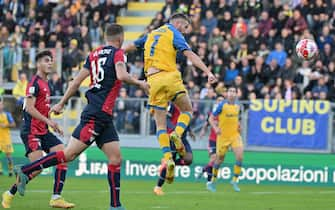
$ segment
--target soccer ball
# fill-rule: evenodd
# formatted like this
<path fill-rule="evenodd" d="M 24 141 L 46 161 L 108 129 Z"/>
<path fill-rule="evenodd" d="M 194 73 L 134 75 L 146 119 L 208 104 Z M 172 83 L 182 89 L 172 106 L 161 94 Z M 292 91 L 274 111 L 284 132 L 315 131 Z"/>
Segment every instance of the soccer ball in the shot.
<path fill-rule="evenodd" d="M 299 41 L 296 46 L 296 53 L 298 57 L 304 60 L 310 60 L 316 57 L 318 53 L 318 49 L 317 45 L 314 40 L 308 39 L 303 39 Z"/>

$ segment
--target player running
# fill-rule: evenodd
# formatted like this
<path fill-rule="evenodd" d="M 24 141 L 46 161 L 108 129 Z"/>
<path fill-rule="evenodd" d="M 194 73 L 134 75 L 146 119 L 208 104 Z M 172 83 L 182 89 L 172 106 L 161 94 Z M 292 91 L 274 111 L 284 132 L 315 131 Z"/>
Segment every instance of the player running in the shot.
<path fill-rule="evenodd" d="M 31 162 L 35 161 L 43 156 L 43 152 L 53 154 L 58 151 L 63 150 L 64 146 L 61 140 L 49 131 L 48 127 L 52 128 L 57 133 L 62 135 L 62 131 L 56 122 L 52 121 L 49 117 L 50 105 L 50 89 L 49 89 L 47 76 L 52 72 L 53 59 L 51 51 L 42 51 L 36 55 L 35 61 L 36 59 L 37 73 L 32 78 L 29 83 L 26 90 L 26 96 L 23 108 L 23 113 L 24 121 L 20 131 L 20 135 L 26 150 L 26 157 L 28 157 Z M 64 200 L 61 196 L 66 177 L 67 169 L 67 164 L 62 162 L 57 163 L 54 179 L 53 194 L 49 203 L 50 207 L 63 208 L 73 208 L 75 205 Z M 2 206 L 5 208 L 11 208 L 11 203 L 18 189 L 17 184 L 14 184 L 10 189 L 2 194 Z M 36 176 L 42 171 L 42 167 L 32 173 L 27 174 L 25 182 L 28 182 Z M 24 195 L 24 191 L 19 191 L 20 195 Z"/>
<path fill-rule="evenodd" d="M 133 85 L 137 85 L 147 93 L 149 87 L 146 82 L 132 78 L 127 72 L 123 52 L 120 48 L 124 39 L 124 32 L 122 26 L 115 24 L 111 24 L 106 27 L 105 36 L 106 45 L 98 48 L 90 53 L 87 58 L 83 68 L 75 78 L 58 104 L 50 109 L 57 114 L 61 113 L 66 103 L 77 90 L 84 79 L 90 76 L 91 82 L 90 89 L 86 92 L 86 96 L 88 103 L 81 115 L 81 120 L 79 124 L 75 129 L 67 146 L 64 150 L 52 153 L 30 164 L 25 165 L 18 169 L 18 174 L 19 180 L 18 189 L 24 193 L 27 179 L 34 171 L 49 167 L 60 163 L 69 162 L 73 160 L 94 142 L 96 142 L 97 146 L 102 150 L 108 159 L 108 173 L 107 177 L 110 189 L 110 205 L 109 210 L 125 210 L 121 204 L 120 199 L 120 180 L 121 158 L 119 142 L 119 138 L 113 124 L 112 116 L 114 104 L 117 97 L 123 81 Z"/>
<path fill-rule="evenodd" d="M 207 174 L 207 180 L 208 182 L 211 181 L 212 177 L 212 170 L 214 162 L 216 158 L 216 142 L 217 136 L 215 131 L 213 127 L 211 127 L 211 128 L 208 140 L 208 148 L 209 158 L 209 162 L 203 167 L 201 172 L 195 174 L 195 178 L 197 179 L 201 178 L 204 173 L 206 172 Z M 224 100 L 225 99 L 221 96 L 218 96 L 215 103 L 213 106 L 212 113 L 211 111 L 208 115 L 208 118 L 203 127 L 200 133 L 200 137 L 201 139 L 204 135 L 208 127 L 210 126 L 209 119 L 212 114 L 220 102 Z M 218 117 L 214 117 L 214 121 L 217 126 L 218 121 Z"/>
<path fill-rule="evenodd" d="M 233 177 L 230 183 L 232 184 L 233 188 L 236 192 L 241 191 L 237 184 L 238 180 L 238 176 L 240 175 L 241 171 L 243 155 L 243 146 L 242 139 L 240 133 L 239 115 L 240 111 L 240 104 L 236 101 L 237 87 L 232 86 L 227 89 L 227 100 L 222 101 L 217 107 L 214 111 L 212 116 L 210 116 L 209 121 L 212 127 L 214 128 L 217 135 L 217 140 L 216 144 L 217 152 L 216 151 L 217 156 L 214 163 L 212 172 L 213 176 L 211 181 L 207 183 L 207 189 L 213 192 L 217 191 L 216 190 L 216 184 L 215 186 L 216 179 L 220 165 L 223 161 L 225 156 L 230 146 L 235 154 L 236 162 L 233 169 L 234 173 Z M 216 115 L 218 118 L 218 126 L 215 122 L 215 119 Z"/>
<path fill-rule="evenodd" d="M 157 137 L 163 153 L 163 158 L 167 166 L 166 178 L 171 184 L 173 181 L 175 164 L 172 157 L 172 153 L 170 147 L 170 139 L 174 142 L 176 149 L 181 156 L 185 156 L 185 149 L 182 143 L 181 137 L 189 124 L 193 113 L 192 106 L 181 76 L 180 72 L 177 68 L 176 60 L 177 52 L 181 53 L 187 57 L 193 64 L 207 74 L 208 78 L 208 82 L 212 83 L 216 82 L 216 78 L 198 56 L 190 48 L 182 34 L 187 32 L 190 24 L 189 18 L 180 12 L 171 16 L 168 23 L 137 40 L 132 44 L 126 47 L 126 51 L 130 51 L 137 48 L 144 49 L 144 70 L 150 87 L 149 94 L 149 107 L 155 109 L 154 115 L 157 131 Z M 172 133 L 168 136 L 166 117 L 167 113 L 166 109 L 170 100 L 178 107 L 181 113 L 178 118 L 176 127 Z"/>

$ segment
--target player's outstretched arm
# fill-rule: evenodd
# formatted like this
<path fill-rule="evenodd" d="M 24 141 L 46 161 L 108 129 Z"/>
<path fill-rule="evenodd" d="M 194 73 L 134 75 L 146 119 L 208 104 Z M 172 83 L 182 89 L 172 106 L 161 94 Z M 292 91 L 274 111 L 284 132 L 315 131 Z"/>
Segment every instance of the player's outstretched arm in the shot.
<path fill-rule="evenodd" d="M 137 50 L 137 48 L 134 43 L 131 43 L 122 48 L 123 49 L 125 53 L 127 53 Z"/>
<path fill-rule="evenodd" d="M 67 102 L 76 92 L 79 88 L 83 80 L 87 78 L 90 74 L 88 69 L 84 68 L 83 68 L 74 79 L 69 86 L 66 91 L 60 102 L 51 108 L 50 112 L 55 112 L 53 113 L 57 114 L 61 113 L 64 106 Z"/>
<path fill-rule="evenodd" d="M 212 84 L 216 82 L 217 82 L 217 80 L 213 73 L 211 72 L 203 62 L 199 56 L 195 54 L 192 50 L 184 50 L 183 53 L 192 63 L 194 65 L 199 68 L 207 74 L 208 78 L 208 82 Z"/>
<path fill-rule="evenodd" d="M 124 62 L 120 61 L 115 64 L 115 67 L 117 75 L 117 79 L 118 79 L 129 84 L 135 85 L 138 86 L 148 95 L 149 91 L 149 86 L 145 81 L 139 80 L 138 80 L 134 78 L 127 72 L 126 67 Z"/>
<path fill-rule="evenodd" d="M 138 49 L 143 49 L 147 38 L 147 35 L 144 35 L 133 42 L 129 44 L 122 48 L 125 53 L 128 53 L 134 51 Z"/>

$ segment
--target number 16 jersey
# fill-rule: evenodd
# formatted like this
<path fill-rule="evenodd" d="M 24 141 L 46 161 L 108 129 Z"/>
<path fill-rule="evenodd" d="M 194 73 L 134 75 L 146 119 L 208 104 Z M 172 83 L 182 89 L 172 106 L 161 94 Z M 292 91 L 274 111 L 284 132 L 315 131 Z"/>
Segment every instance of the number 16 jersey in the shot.
<path fill-rule="evenodd" d="M 84 65 L 84 67 L 90 71 L 90 89 L 86 93 L 86 97 L 88 101 L 87 109 L 89 109 L 91 113 L 95 111 L 97 112 L 102 111 L 108 114 L 108 115 L 112 115 L 113 108 L 115 103 L 115 101 L 118 96 L 122 83 L 117 77 L 115 66 L 116 62 L 124 62 L 124 53 L 121 49 L 115 48 L 111 46 L 104 46 L 96 49 L 89 54 Z"/>

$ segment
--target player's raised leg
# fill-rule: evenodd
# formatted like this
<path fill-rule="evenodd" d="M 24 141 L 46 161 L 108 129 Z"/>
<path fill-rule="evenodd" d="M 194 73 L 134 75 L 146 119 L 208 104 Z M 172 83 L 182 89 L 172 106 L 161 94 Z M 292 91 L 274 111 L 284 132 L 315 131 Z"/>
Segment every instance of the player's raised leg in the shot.
<path fill-rule="evenodd" d="M 40 170 L 63 163 L 72 161 L 73 160 L 83 151 L 89 146 L 85 144 L 77 139 L 73 137 L 71 137 L 70 141 L 66 148 L 65 147 L 64 151 L 60 150 L 61 151 L 52 152 L 42 158 L 18 168 L 16 172 L 18 176 L 19 180 L 19 182 L 17 186 L 19 191 L 22 191 L 22 193 L 19 193 L 24 195 L 25 187 L 29 178 L 29 177 L 33 178 L 33 173 Z"/>
<path fill-rule="evenodd" d="M 185 156 L 186 152 L 185 148 L 182 142 L 181 138 L 185 130 L 188 126 L 191 120 L 193 112 L 191 102 L 189 97 L 186 92 L 179 92 L 175 97 L 174 101 L 173 101 L 179 109 L 181 113 L 178 118 L 177 124 L 175 129 L 173 133 L 169 136 L 174 143 L 176 147 L 177 152 L 182 156 Z"/>

